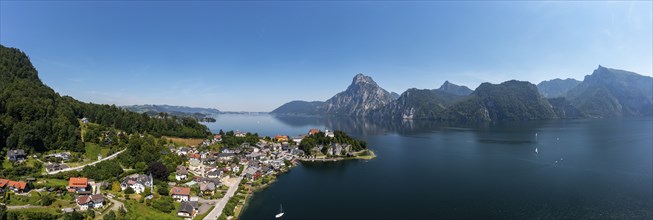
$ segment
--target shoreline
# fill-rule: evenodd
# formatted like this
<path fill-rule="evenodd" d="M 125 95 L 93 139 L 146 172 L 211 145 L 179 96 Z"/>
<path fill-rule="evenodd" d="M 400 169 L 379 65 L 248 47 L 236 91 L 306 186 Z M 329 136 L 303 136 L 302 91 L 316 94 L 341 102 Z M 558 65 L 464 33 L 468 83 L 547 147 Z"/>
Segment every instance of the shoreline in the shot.
<path fill-rule="evenodd" d="M 291 171 L 291 169 L 298 165 L 295 164 L 294 166 L 290 167 L 285 171 L 275 175 L 273 180 L 264 185 L 261 185 L 255 188 L 251 186 L 251 183 L 246 183 L 250 187 L 246 194 L 245 193 L 245 198 L 242 205 L 239 210 L 236 206 L 237 211 L 231 220 L 238 219 L 247 208 L 249 208 L 249 203 L 253 198 L 255 193 L 260 192 L 266 189 L 276 182 L 279 176 L 283 174 Z M 308 159 L 302 158 L 297 160 L 303 162 L 333 162 L 349 160 L 370 160 L 376 157 L 376 154 L 371 149 L 367 149 L 354 153 L 359 154 L 363 153 L 368 152 L 368 155 L 363 156 L 359 155 L 351 157 L 325 158 L 321 159 Z"/>
<path fill-rule="evenodd" d="M 320 158 L 302 158 L 298 159 L 299 161 L 304 162 L 334 162 L 348 160 L 370 160 L 376 157 L 374 151 L 367 149 L 365 150 L 360 151 L 353 153 L 356 154 L 368 153 L 368 155 L 358 155 L 350 157 L 330 157 Z"/>

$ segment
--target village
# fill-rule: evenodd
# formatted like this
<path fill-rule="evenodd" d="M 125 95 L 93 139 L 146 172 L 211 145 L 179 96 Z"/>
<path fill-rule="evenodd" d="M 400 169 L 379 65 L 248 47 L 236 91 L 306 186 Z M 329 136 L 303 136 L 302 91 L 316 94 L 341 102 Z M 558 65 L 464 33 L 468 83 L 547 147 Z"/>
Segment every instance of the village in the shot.
<path fill-rule="evenodd" d="M 369 159 L 374 156 L 370 150 L 354 151 L 354 146 L 342 141 L 336 141 L 334 132 L 327 130 L 310 129 L 307 133 L 292 137 L 281 135 L 261 138 L 254 134 L 238 131 L 220 132 L 196 145 L 185 146 L 169 145 L 160 152 L 150 152 L 164 155 L 173 154 L 183 160 L 168 177 L 166 182 L 157 184 L 151 173 L 131 173 L 118 181 L 110 182 L 97 181 L 85 176 L 70 176 L 65 187 L 43 187 L 43 181 L 61 181 L 54 179 L 27 178 L 20 180 L 0 179 L 0 188 L 3 194 L 3 201 L 9 201 L 7 197 L 22 198 L 37 197 L 41 199 L 35 205 L 28 202 L 7 204 L 8 209 L 36 207 L 40 205 L 52 206 L 42 201 L 46 194 L 48 199 L 58 203 L 62 213 L 86 213 L 84 216 L 94 219 L 120 219 L 137 204 L 145 204 L 170 215 L 162 215 L 156 218 L 168 218 L 172 216 L 187 219 L 230 219 L 237 216 L 253 193 L 264 188 L 273 182 L 279 174 L 286 172 L 300 161 L 331 161 L 356 158 Z M 75 170 L 62 162 L 45 164 L 46 174 L 61 175 L 60 171 Z M 23 150 L 8 150 L 6 160 L 20 163 L 30 158 Z M 64 152 L 42 156 L 57 161 L 70 160 L 71 154 Z M 342 134 L 350 141 L 348 136 L 338 132 L 339 140 L 343 140 Z M 22 206 L 11 206 L 18 203 Z M 103 160 L 108 160 L 113 158 L 107 157 Z M 124 151 L 118 151 L 114 156 Z M 127 210 L 126 205 L 132 207 Z M 229 143 L 224 143 L 227 138 Z"/>

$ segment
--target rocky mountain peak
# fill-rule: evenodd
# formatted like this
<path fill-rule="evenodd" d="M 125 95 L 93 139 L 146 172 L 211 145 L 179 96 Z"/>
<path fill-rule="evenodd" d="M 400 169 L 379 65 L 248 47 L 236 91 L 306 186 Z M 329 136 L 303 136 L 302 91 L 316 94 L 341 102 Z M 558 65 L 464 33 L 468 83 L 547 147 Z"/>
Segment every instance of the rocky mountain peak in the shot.
<path fill-rule="evenodd" d="M 461 96 L 465 96 L 471 94 L 473 91 L 467 87 L 465 86 L 460 86 L 452 83 L 447 80 L 447 81 L 444 82 L 438 90 L 442 92 Z"/>
<path fill-rule="evenodd" d="M 353 78 L 352 83 L 345 91 L 337 94 L 325 102 L 326 103 L 319 108 L 319 111 L 328 114 L 340 115 L 357 116 L 365 115 L 371 111 L 384 106 L 394 100 L 391 94 L 376 84 L 372 78 L 359 73 Z"/>
<path fill-rule="evenodd" d="M 359 74 L 355 75 L 352 81 L 352 85 L 370 84 L 377 85 L 375 81 L 369 76 L 367 76 L 361 73 L 357 73 Z"/>

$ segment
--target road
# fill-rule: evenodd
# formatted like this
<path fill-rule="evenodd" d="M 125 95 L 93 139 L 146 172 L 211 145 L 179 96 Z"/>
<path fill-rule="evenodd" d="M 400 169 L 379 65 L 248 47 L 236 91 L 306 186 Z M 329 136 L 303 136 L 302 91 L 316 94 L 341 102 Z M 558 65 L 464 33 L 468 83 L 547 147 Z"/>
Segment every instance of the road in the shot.
<path fill-rule="evenodd" d="M 227 192 L 224 197 L 219 200 L 216 204 L 214 209 L 203 219 L 206 220 L 217 220 L 218 218 L 222 213 L 222 212 L 230 198 L 234 196 L 239 185 L 242 180 L 245 173 L 246 172 L 242 172 L 242 173 L 227 191 Z M 246 170 L 247 167 L 246 167 L 242 170 Z"/>
<path fill-rule="evenodd" d="M 31 205 L 27 204 L 29 205 L 15 206 L 7 206 L 5 207 L 9 210 L 18 209 L 31 208 L 40 207 L 44 207 L 42 206 L 35 206 Z"/>
<path fill-rule="evenodd" d="M 50 172 L 47 172 L 48 175 L 50 175 L 62 172 L 77 170 L 80 170 L 87 166 L 94 165 L 100 162 L 107 160 L 113 159 L 126 150 L 125 148 L 124 150 L 117 152 L 107 157 L 102 159 L 85 165 L 69 168 L 64 169 Z"/>

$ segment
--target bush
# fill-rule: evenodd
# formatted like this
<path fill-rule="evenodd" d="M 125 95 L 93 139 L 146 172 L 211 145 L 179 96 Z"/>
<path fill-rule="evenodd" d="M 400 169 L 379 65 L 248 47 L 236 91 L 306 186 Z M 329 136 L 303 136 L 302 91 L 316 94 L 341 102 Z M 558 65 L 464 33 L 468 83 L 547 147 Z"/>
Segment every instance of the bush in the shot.
<path fill-rule="evenodd" d="M 131 187 L 127 187 L 124 191 L 124 193 L 128 195 L 130 194 L 134 194 L 135 192 Z"/>
<path fill-rule="evenodd" d="M 160 211 L 165 213 L 169 213 L 173 210 L 175 209 L 174 202 L 172 198 L 170 197 L 162 197 L 161 199 L 155 200 L 152 203 L 152 207 Z"/>
<path fill-rule="evenodd" d="M 44 206 L 48 206 L 52 204 L 55 200 L 49 195 L 46 194 L 46 195 L 41 196 L 41 205 Z"/>
<path fill-rule="evenodd" d="M 112 210 L 110 210 L 103 218 L 103 220 L 114 220 L 116 219 L 116 215 L 114 211 Z"/>
<path fill-rule="evenodd" d="M 165 196 L 169 195 L 169 189 L 166 187 L 158 187 L 157 191 L 159 195 Z"/>

